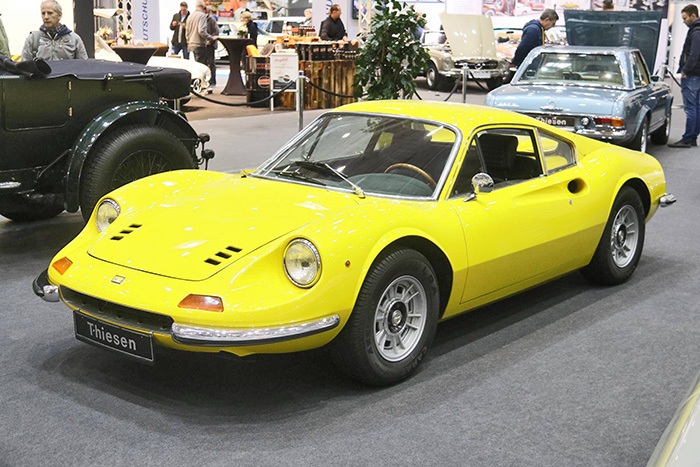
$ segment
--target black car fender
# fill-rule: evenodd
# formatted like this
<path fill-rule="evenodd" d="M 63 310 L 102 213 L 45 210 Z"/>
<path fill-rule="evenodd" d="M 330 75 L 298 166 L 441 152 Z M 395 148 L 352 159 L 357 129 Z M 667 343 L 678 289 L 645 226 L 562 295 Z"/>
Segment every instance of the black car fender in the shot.
<path fill-rule="evenodd" d="M 200 141 L 195 131 L 180 114 L 168 107 L 157 103 L 146 101 L 136 101 L 120 105 L 109 109 L 103 112 L 91 121 L 83 130 L 71 148 L 64 180 L 65 184 L 65 209 L 70 212 L 76 212 L 79 208 L 79 192 L 81 172 L 85 162 L 95 144 L 111 132 L 126 125 L 139 124 L 165 128 L 178 137 L 190 151 L 195 165 L 197 160 L 195 151 Z"/>

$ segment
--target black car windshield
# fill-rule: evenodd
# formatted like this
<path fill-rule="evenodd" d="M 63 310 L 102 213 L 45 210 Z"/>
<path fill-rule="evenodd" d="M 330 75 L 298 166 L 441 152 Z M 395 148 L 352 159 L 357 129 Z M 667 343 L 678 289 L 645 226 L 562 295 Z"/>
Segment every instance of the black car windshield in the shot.
<path fill-rule="evenodd" d="M 518 84 L 549 83 L 613 87 L 620 88 L 624 87 L 620 64 L 614 55 L 608 54 L 592 54 L 551 52 L 544 52 L 533 59 L 517 82 Z"/>
<path fill-rule="evenodd" d="M 361 195 L 368 194 L 390 195 L 402 197 L 429 198 L 433 196 L 440 181 L 446 174 L 446 168 L 457 139 L 456 131 L 438 123 L 386 116 L 347 114 L 330 114 L 318 120 L 294 143 L 276 157 L 265 163 L 254 175 L 287 181 L 349 190 Z"/>

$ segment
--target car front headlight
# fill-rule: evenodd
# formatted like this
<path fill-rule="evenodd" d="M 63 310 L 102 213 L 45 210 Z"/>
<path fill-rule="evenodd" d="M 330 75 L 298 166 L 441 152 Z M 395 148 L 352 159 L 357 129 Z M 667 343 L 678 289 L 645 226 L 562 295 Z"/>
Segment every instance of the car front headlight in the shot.
<path fill-rule="evenodd" d="M 311 287 L 317 280 L 320 274 L 321 268 L 320 256 L 317 249 L 310 241 L 303 239 L 295 239 L 288 245 L 284 255 L 284 268 L 288 278 L 296 285 L 300 287 Z"/>
<path fill-rule="evenodd" d="M 100 232 L 104 231 L 108 226 L 116 220 L 120 213 L 120 208 L 117 202 L 108 198 L 102 201 L 99 205 L 95 217 L 95 223 L 98 230 Z"/>

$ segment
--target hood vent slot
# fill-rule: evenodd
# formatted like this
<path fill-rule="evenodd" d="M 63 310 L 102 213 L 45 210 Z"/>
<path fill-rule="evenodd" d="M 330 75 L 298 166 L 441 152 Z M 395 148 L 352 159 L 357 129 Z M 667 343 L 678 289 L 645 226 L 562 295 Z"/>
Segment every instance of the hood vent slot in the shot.
<path fill-rule="evenodd" d="M 130 227 L 124 229 L 119 232 L 119 235 L 115 235 L 109 238 L 112 240 L 117 241 L 118 241 L 122 239 L 127 235 L 132 233 L 137 229 L 141 227 L 141 224 L 132 224 L 128 226 Z"/>
<path fill-rule="evenodd" d="M 241 249 L 233 246 L 227 246 L 224 251 L 220 251 L 215 253 L 214 257 L 207 258 L 205 261 L 207 263 L 216 266 L 220 265 L 224 260 L 228 260 L 232 258 L 234 253 L 238 253 L 242 251 Z"/>

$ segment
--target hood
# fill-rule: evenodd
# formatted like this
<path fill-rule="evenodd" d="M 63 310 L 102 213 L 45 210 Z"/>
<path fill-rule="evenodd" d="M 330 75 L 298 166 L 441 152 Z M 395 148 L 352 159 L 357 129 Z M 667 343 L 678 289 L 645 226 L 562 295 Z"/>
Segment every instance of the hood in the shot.
<path fill-rule="evenodd" d="M 653 70 L 655 66 L 658 45 L 660 36 L 662 15 L 660 11 L 598 11 L 564 10 L 567 39 L 569 45 L 615 47 L 623 46 L 636 48 L 640 50 L 648 67 Z"/>
<path fill-rule="evenodd" d="M 531 85 L 505 86 L 491 92 L 487 97 L 487 105 L 503 109 L 520 112 L 577 115 L 611 115 L 617 101 L 625 97 L 628 91 L 607 89 L 587 88 L 572 86 L 555 86 L 549 85 Z"/>
<path fill-rule="evenodd" d="M 227 176 L 220 179 L 178 179 L 174 182 L 166 181 L 167 190 L 151 193 L 144 190 L 135 190 L 125 194 L 124 199 L 135 198 L 159 199 L 159 203 L 145 204 L 144 208 L 131 209 L 125 204 L 124 211 L 110 228 L 109 233 L 92 244 L 89 249 L 90 255 L 101 260 L 149 273 L 191 281 L 204 280 L 260 247 L 287 233 L 326 216 L 331 212 L 358 204 L 354 195 L 301 186 L 297 184 L 246 177 Z"/>
<path fill-rule="evenodd" d="M 452 53 L 453 60 L 460 60 L 478 58 L 498 59 L 496 49 L 494 32 L 490 16 L 478 15 L 472 15 L 441 13 L 439 16 L 448 39 Z"/>

